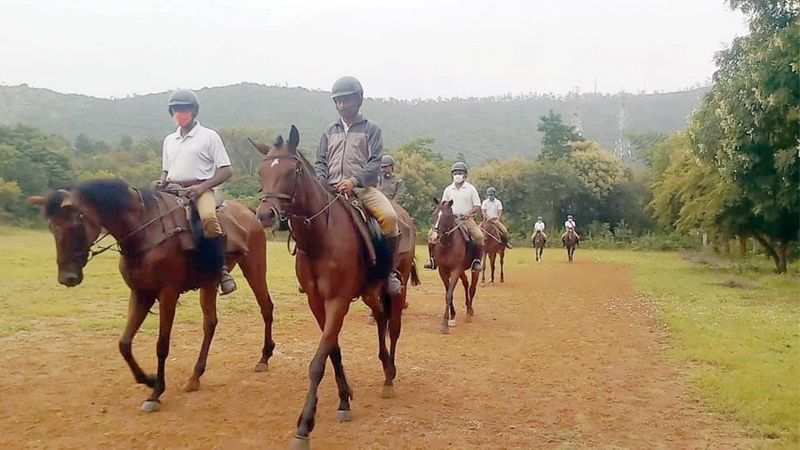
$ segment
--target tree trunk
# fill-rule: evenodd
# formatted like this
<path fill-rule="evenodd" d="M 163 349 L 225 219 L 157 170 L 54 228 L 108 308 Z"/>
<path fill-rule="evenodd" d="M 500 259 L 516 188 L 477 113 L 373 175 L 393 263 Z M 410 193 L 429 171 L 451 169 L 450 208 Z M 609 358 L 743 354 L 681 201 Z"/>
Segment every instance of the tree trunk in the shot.
<path fill-rule="evenodd" d="M 776 267 L 776 271 L 779 273 L 786 273 L 786 255 L 788 255 L 788 251 L 784 252 L 783 262 L 781 264 L 781 258 L 779 254 L 773 247 L 762 235 L 758 234 L 754 234 L 753 236 L 762 246 L 765 250 L 773 259 L 775 263 Z M 788 246 L 784 246 L 785 250 L 788 250 Z M 782 245 L 780 242 L 778 245 Z"/>
<path fill-rule="evenodd" d="M 789 243 L 779 242 L 776 247 L 776 251 L 778 255 L 777 266 L 777 273 L 787 273 L 787 263 L 790 247 Z"/>
<path fill-rule="evenodd" d="M 739 235 L 739 239 L 740 255 L 742 257 L 746 257 L 748 252 L 747 245 L 748 237 L 745 235 Z"/>

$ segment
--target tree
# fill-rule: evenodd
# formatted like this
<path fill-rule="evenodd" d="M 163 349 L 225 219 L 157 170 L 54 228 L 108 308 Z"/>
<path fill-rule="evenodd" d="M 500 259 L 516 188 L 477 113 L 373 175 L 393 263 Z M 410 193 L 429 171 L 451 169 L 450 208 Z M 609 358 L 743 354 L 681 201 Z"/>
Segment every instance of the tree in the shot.
<path fill-rule="evenodd" d="M 541 123 L 538 124 L 537 131 L 542 132 L 542 149 L 538 159 L 547 160 L 558 160 L 568 155 L 570 148 L 568 144 L 573 141 L 582 141 L 583 137 L 576 131 L 574 127 L 564 124 L 560 114 L 555 114 L 551 109 L 548 115 L 540 117 Z"/>
<path fill-rule="evenodd" d="M 730 48 L 719 53 L 716 59 L 717 68 L 712 89 L 695 115 L 689 129 L 693 155 L 715 169 L 736 198 L 727 200 L 726 206 L 743 214 L 735 226 L 757 239 L 775 261 L 777 272 L 785 272 L 791 244 L 797 242 L 800 225 L 800 171 L 798 159 L 800 136 L 800 66 L 796 57 L 800 52 L 800 3 L 796 0 L 730 0 L 729 4 L 749 15 L 750 35 L 736 38 Z"/>
<path fill-rule="evenodd" d="M 408 193 L 403 205 L 408 212 L 417 222 L 419 229 L 432 224 L 433 198 L 440 199 L 443 190 L 451 181 L 449 170 L 450 162 L 445 160 L 431 149 L 435 141 L 429 138 L 418 138 L 388 153 L 393 156 L 396 164 L 395 169 L 398 175 L 404 179 Z"/>

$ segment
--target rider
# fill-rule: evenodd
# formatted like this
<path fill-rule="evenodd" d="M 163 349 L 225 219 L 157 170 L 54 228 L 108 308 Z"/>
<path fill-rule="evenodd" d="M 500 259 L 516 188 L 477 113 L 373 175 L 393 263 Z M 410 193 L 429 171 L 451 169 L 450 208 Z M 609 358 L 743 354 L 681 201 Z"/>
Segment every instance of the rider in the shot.
<path fill-rule="evenodd" d="M 452 210 L 455 215 L 460 218 L 461 222 L 466 228 L 474 245 L 471 266 L 472 271 L 482 271 L 481 260 L 483 256 L 484 235 L 479 226 L 473 218 L 481 209 L 481 203 L 477 189 L 466 180 L 468 168 L 464 162 L 455 162 L 451 168 L 451 172 L 454 182 L 445 188 L 442 197 L 441 202 L 453 200 Z M 433 258 L 432 245 L 429 245 L 430 257 L 430 262 L 424 266 L 427 268 L 436 268 L 435 262 Z M 429 244 L 432 244 L 438 231 L 435 227 L 439 224 L 437 219 L 437 223 L 428 235 Z"/>
<path fill-rule="evenodd" d="M 357 79 L 347 76 L 337 80 L 332 87 L 331 97 L 339 114 L 340 118 L 324 130 L 317 151 L 315 167 L 316 176 L 324 183 L 330 185 L 338 192 L 344 194 L 355 194 L 373 217 L 379 222 L 386 245 L 390 251 L 393 262 L 399 246 L 399 232 L 397 215 L 390 201 L 375 187 L 378 183 L 383 152 L 382 132 L 378 125 L 359 114 L 359 110 L 363 102 L 363 87 Z M 389 294 L 395 295 L 400 293 L 402 288 L 396 268 L 392 272 L 388 277 L 387 290 Z"/>
<path fill-rule="evenodd" d="M 572 214 L 568 214 L 564 225 L 565 227 L 565 231 L 562 235 L 561 239 L 562 243 L 566 244 L 566 236 L 571 229 L 575 234 L 579 241 L 580 237 L 576 230 L 576 223 L 573 218 Z"/>
<path fill-rule="evenodd" d="M 534 234 L 531 238 L 535 237 L 536 233 L 541 233 L 544 238 L 544 239 L 546 243 L 547 237 L 545 233 L 545 224 L 543 220 L 542 216 L 538 216 L 533 228 L 534 230 Z"/>
<path fill-rule="evenodd" d="M 493 187 L 489 187 L 486 192 L 487 198 L 482 203 L 481 207 L 483 218 L 496 226 L 500 236 L 501 243 L 508 248 L 512 248 L 509 242 L 509 234 L 505 225 L 501 223 L 500 219 L 503 212 L 503 206 L 501 201 L 495 197 L 496 193 L 496 189 Z"/>
<path fill-rule="evenodd" d="M 198 96 L 192 90 L 178 89 L 171 94 L 168 101 L 168 111 L 178 127 L 176 131 L 164 138 L 162 150 L 162 178 L 155 184 L 158 189 L 170 183 L 175 183 L 185 188 L 187 196 L 193 200 L 202 224 L 203 233 L 206 238 L 221 241 L 224 235 L 216 212 L 215 189 L 233 176 L 230 159 L 221 139 L 216 132 L 203 126 L 196 120 L 199 110 Z M 220 288 L 223 296 L 236 290 L 236 284 L 223 263 L 221 270 Z"/>
<path fill-rule="evenodd" d="M 406 187 L 403 179 L 398 176 L 394 173 L 395 163 L 394 158 L 389 155 L 383 155 L 381 163 L 381 176 L 378 182 L 378 189 L 390 200 L 402 205 L 407 193 Z"/>

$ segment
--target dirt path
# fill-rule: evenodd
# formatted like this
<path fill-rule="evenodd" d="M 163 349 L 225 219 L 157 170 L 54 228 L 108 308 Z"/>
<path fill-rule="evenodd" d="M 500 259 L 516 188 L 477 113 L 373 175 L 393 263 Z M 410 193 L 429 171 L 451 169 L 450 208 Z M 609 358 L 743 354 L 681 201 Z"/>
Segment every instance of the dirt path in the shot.
<path fill-rule="evenodd" d="M 478 288 L 475 322 L 463 323 L 463 305 L 459 305 L 459 324 L 449 336 L 437 333 L 443 302 L 442 288 L 429 271 L 411 295 L 400 343 L 396 399 L 380 399 L 382 379 L 374 327 L 366 325 L 366 313 L 351 310 L 341 341 L 346 369 L 355 393 L 352 422 L 340 424 L 333 419 L 338 399 L 330 366 L 323 381 L 312 447 L 319 448 L 727 448 L 737 446 L 738 434 L 695 400 L 677 370 L 663 358 L 666 340 L 649 305 L 633 293 L 628 268 L 580 261 L 571 265 L 554 261 L 508 270 L 506 284 Z M 53 447 L 65 448 L 118 447 L 286 448 L 306 392 L 307 366 L 319 334 L 311 320 L 297 324 L 275 323 L 277 350 L 267 374 L 251 373 L 260 345 L 260 329 L 256 317 L 242 316 L 221 317 L 201 391 L 187 394 L 179 389 L 190 373 L 200 342 L 200 326 L 177 324 L 167 371 L 169 385 L 161 412 L 148 415 L 137 412 L 148 391 L 135 383 L 117 350 L 116 337 L 83 334 L 55 340 L 46 329 L 36 335 L 2 339 L 0 399 L 0 448 Z M 134 351 L 146 369 L 154 368 L 154 337 L 145 335 L 135 342 Z"/>

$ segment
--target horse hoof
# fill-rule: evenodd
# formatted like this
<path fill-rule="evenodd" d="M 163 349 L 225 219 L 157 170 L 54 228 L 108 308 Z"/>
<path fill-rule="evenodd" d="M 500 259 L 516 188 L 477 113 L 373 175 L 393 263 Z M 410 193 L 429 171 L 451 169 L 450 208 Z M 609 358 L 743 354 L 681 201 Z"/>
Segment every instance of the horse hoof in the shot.
<path fill-rule="evenodd" d="M 352 420 L 352 416 L 351 411 L 347 410 L 338 410 L 336 413 L 336 420 L 339 422 L 349 422 Z"/>
<path fill-rule="evenodd" d="M 440 333 L 443 334 L 448 334 L 449 332 L 449 327 L 445 326 L 441 326 L 440 329 Z"/>
<path fill-rule="evenodd" d="M 268 363 L 264 362 L 261 362 L 257 363 L 254 369 L 254 372 L 267 372 L 268 370 Z"/>
<path fill-rule="evenodd" d="M 303 438 L 295 436 L 292 440 L 290 444 L 290 450 L 310 450 L 310 441 L 309 437 Z"/>
<path fill-rule="evenodd" d="M 393 386 L 389 385 L 384 385 L 382 389 L 381 396 L 381 397 L 385 399 L 394 398 L 396 395 L 395 391 Z"/>
<path fill-rule="evenodd" d="M 187 392 L 194 392 L 200 389 L 200 383 L 198 379 L 193 378 L 188 380 L 184 386 L 184 391 Z"/>
<path fill-rule="evenodd" d="M 449 320 L 448 321 L 448 326 L 451 327 L 456 327 L 456 321 L 455 319 L 451 319 Z"/>
<path fill-rule="evenodd" d="M 468 314 L 465 318 L 465 322 L 472 322 L 472 315 Z"/>
<path fill-rule="evenodd" d="M 160 401 L 156 400 L 147 400 L 141 405 L 140 410 L 142 412 L 146 413 L 155 412 L 159 410 L 160 410 L 161 406 Z"/>

